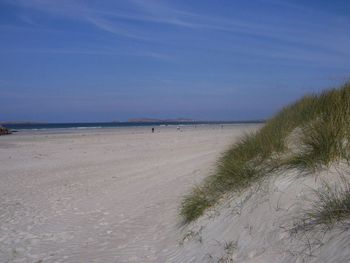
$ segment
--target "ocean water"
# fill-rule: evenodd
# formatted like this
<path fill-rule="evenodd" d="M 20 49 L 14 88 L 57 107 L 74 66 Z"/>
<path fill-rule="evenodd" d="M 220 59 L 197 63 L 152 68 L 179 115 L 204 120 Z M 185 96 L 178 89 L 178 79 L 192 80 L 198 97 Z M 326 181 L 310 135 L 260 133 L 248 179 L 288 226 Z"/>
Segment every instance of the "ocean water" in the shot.
<path fill-rule="evenodd" d="M 37 130 L 67 129 L 94 129 L 107 128 L 130 127 L 151 126 L 158 127 L 156 126 L 185 125 L 191 125 L 214 124 L 238 124 L 259 123 L 262 121 L 212 121 L 202 122 L 198 121 L 194 122 L 189 122 L 184 122 L 103 122 L 97 123 L 99 122 L 91 123 L 31 123 L 3 124 L 1 125 L 14 131 Z"/>

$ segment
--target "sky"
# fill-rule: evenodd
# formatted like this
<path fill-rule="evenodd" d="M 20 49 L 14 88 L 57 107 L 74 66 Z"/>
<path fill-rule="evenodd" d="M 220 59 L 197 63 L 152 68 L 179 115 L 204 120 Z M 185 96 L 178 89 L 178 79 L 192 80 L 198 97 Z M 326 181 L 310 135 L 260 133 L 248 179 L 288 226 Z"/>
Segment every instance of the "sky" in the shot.
<path fill-rule="evenodd" d="M 0 121 L 86 122 L 123 121 L 133 118 L 149 117 L 156 118 L 190 118 L 198 120 L 249 120 L 269 118 L 282 107 L 306 94 L 338 86 L 350 79 L 350 1 L 344 0 L 250 0 L 184 0 L 180 1 L 132 0 L 84 0 L 0 0 Z"/>

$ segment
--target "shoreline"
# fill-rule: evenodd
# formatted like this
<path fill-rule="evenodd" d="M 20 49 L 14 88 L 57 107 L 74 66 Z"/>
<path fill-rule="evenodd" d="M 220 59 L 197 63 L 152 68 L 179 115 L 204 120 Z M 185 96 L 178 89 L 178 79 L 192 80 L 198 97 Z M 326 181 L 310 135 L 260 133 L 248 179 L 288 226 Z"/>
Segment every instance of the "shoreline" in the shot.
<path fill-rule="evenodd" d="M 212 125 L 238 125 L 261 124 L 265 121 L 256 121 L 195 121 L 191 122 L 187 121 L 181 122 L 175 122 L 171 121 L 169 122 L 165 121 L 153 122 L 105 122 L 83 123 L 21 123 L 2 123 L 3 126 L 9 129 L 14 130 L 20 131 L 29 130 L 41 130 L 64 129 L 97 129 L 104 128 L 108 129 L 112 128 L 131 127 L 148 127 L 155 126 L 153 127 L 182 126 L 189 126 Z"/>
<path fill-rule="evenodd" d="M 183 130 L 188 130 L 194 128 L 198 129 L 207 127 L 214 128 L 226 128 L 242 126 L 249 126 L 247 127 L 263 125 L 260 123 L 209 123 L 202 123 L 198 124 L 159 124 L 155 125 L 149 124 L 150 125 L 130 126 L 123 126 L 105 127 L 101 126 L 91 127 L 81 127 L 59 128 L 38 128 L 28 129 L 30 128 L 22 129 L 14 129 L 12 135 L 33 134 L 66 134 L 84 132 L 90 133 L 91 132 L 104 132 L 123 131 L 127 130 L 134 131 L 151 131 L 151 128 L 154 127 L 156 132 L 159 131 L 166 131 L 175 129 L 178 127 Z"/>

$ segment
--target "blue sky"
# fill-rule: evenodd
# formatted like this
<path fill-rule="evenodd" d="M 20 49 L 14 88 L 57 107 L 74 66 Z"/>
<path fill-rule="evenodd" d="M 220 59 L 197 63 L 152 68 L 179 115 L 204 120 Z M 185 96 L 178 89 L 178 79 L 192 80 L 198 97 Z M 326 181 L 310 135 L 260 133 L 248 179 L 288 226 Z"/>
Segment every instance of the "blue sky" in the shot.
<path fill-rule="evenodd" d="M 255 0 L 247 1 L 224 0 L 170 1 L 138 0 L 106 1 L 59 0 L 0 0 L 0 121 L 13 120 L 23 120 L 57 122 L 126 120 L 137 117 L 172 118 L 185 117 L 203 120 L 235 120 L 268 118 L 281 107 L 305 94 L 336 86 L 350 79 L 350 1 Z"/>

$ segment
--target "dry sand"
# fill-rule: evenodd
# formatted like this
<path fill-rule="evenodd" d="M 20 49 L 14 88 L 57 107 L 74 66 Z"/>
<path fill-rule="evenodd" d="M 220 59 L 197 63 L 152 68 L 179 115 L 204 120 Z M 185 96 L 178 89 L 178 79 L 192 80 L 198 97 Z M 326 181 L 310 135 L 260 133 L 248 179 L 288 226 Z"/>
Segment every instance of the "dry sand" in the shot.
<path fill-rule="evenodd" d="M 178 209 L 183 195 L 210 173 L 219 155 L 239 136 L 258 127 L 253 125 L 229 126 L 209 126 L 184 127 L 178 132 L 175 127 L 156 128 L 156 132 L 152 134 L 149 128 L 124 128 L 100 130 L 91 130 L 62 133 L 24 133 L 0 137 L 0 262 L 179 262 L 186 260 L 177 254 L 182 235 L 179 225 Z"/>
<path fill-rule="evenodd" d="M 341 177 L 345 176 L 350 180 L 347 166 L 342 169 L 338 164 L 327 170 L 320 171 L 316 174 L 301 175 L 299 170 L 285 170 L 273 174 L 261 183 L 253 186 L 240 194 L 228 194 L 220 204 L 206 212 L 203 216 L 183 229 L 183 245 L 175 249 L 170 256 L 170 262 L 212 262 L 221 263 L 228 262 L 253 263 L 350 263 L 350 239 L 349 234 L 350 222 L 344 222 L 329 228 L 316 227 L 311 231 L 303 231 L 302 226 L 302 221 L 312 206 L 315 196 L 314 189 L 318 189 L 325 180 L 330 186 L 341 183 Z"/>

